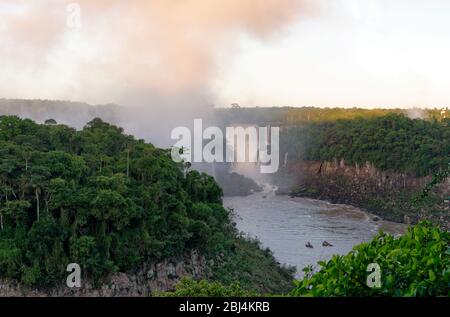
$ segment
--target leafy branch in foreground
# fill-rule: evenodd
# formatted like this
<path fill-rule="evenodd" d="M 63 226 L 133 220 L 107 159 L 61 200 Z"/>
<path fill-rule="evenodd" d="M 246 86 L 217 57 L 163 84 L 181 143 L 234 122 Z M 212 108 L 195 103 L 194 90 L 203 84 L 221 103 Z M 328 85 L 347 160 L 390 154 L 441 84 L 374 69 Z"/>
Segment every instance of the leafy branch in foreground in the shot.
<path fill-rule="evenodd" d="M 381 232 L 370 242 L 358 245 L 346 256 L 336 255 L 328 262 L 319 262 L 321 269 L 315 274 L 310 267 L 305 269 L 306 277 L 302 280 L 296 282 L 296 287 L 290 295 L 297 296 L 450 296 L 450 250 L 449 245 L 450 233 L 433 226 L 428 222 L 422 222 L 417 225 L 409 228 L 406 234 L 398 238 Z M 370 263 L 377 263 L 381 269 L 381 288 L 371 288 L 366 285 L 366 280 L 368 275 L 367 268 Z"/>
<path fill-rule="evenodd" d="M 230 285 L 226 286 L 218 282 L 212 282 L 205 280 L 197 281 L 191 278 L 185 277 L 176 285 L 175 291 L 171 292 L 160 292 L 155 294 L 154 296 L 165 297 L 254 297 L 258 296 L 257 293 L 248 291 L 242 288 L 239 283 L 234 283 Z"/>

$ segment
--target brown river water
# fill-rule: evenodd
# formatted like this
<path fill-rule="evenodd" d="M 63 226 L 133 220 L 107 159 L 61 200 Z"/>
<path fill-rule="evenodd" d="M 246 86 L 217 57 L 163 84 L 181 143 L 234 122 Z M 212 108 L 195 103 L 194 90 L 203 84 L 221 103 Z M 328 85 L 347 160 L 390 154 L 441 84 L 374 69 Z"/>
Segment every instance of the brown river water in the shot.
<path fill-rule="evenodd" d="M 301 276 L 301 269 L 308 265 L 316 266 L 317 261 L 330 259 L 333 254 L 346 254 L 356 245 L 372 239 L 380 229 L 394 235 L 399 235 L 405 232 L 406 225 L 381 220 L 373 221 L 374 216 L 355 207 L 344 205 L 337 205 L 322 201 L 305 198 L 291 198 L 287 196 L 279 196 L 274 193 L 275 188 L 266 184 L 262 193 L 257 193 L 243 197 L 224 197 L 224 205 L 234 210 L 237 228 L 251 237 L 259 239 L 263 246 L 271 249 L 276 259 L 281 263 L 297 267 L 298 276 Z M 334 245 L 329 247 L 322 246 L 324 240 Z M 309 241 L 314 248 L 309 248 L 304 245 Z"/>

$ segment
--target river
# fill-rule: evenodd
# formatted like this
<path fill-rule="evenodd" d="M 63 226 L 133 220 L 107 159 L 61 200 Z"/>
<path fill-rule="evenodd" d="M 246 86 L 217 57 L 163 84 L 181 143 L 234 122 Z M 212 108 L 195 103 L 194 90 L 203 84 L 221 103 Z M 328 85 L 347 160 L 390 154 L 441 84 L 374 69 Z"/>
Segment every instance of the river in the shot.
<path fill-rule="evenodd" d="M 382 220 L 374 221 L 374 216 L 352 206 L 331 204 L 327 202 L 305 198 L 292 198 L 288 196 L 279 196 L 274 193 L 275 188 L 266 184 L 263 192 L 243 197 L 225 197 L 224 202 L 225 206 L 234 209 L 234 219 L 239 230 L 254 238 L 258 238 L 263 246 L 271 249 L 276 259 L 281 263 L 297 267 L 298 276 L 300 276 L 301 269 L 307 265 L 316 265 L 317 261 L 330 259 L 333 254 L 346 254 L 356 245 L 362 242 L 369 241 L 381 229 L 386 232 L 396 235 L 402 234 L 406 229 L 405 225 Z M 321 245 L 325 240 L 334 246 L 325 247 Z M 309 248 L 304 245 L 309 241 L 314 248 Z"/>

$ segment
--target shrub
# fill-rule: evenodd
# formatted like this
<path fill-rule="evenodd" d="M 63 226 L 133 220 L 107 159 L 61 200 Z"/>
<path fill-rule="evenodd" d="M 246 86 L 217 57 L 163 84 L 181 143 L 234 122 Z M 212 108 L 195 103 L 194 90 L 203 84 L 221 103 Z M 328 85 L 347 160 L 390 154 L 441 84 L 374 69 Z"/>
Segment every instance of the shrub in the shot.
<path fill-rule="evenodd" d="M 291 294 L 295 296 L 450 296 L 450 251 L 449 247 L 450 233 L 433 226 L 428 222 L 422 222 L 413 227 L 409 228 L 406 234 L 398 238 L 381 232 L 370 242 L 358 245 L 348 254 L 344 256 L 336 255 L 328 262 L 318 262 L 321 268 L 315 274 L 311 266 L 303 270 L 307 276 L 302 280 L 296 282 L 296 287 Z M 381 269 L 381 288 L 370 288 L 366 283 L 367 276 L 371 273 L 366 270 L 371 263 L 377 263 Z"/>

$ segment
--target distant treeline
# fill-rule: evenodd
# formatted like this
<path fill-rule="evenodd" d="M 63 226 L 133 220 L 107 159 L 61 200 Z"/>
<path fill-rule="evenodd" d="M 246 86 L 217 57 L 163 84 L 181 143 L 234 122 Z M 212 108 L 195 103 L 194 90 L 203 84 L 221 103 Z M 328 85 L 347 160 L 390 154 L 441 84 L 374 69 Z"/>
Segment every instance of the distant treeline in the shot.
<path fill-rule="evenodd" d="M 59 100 L 43 100 L 35 99 L 31 100 L 25 99 L 0 99 L 0 115 L 5 115 L 9 116 L 14 115 L 24 118 L 28 118 L 41 123 L 48 119 L 54 119 L 59 123 L 67 124 L 78 129 L 80 129 L 89 121 L 97 117 L 105 121 L 113 124 L 117 124 L 126 117 L 126 112 L 123 107 L 114 104 L 98 105 L 92 105 L 82 102 L 75 102 Z"/>
<path fill-rule="evenodd" d="M 272 125 L 281 127 L 282 153 L 289 152 L 289 159 L 326 160 L 345 159 L 348 164 L 371 162 L 381 169 L 404 172 L 420 175 L 426 175 L 441 168 L 449 159 L 449 124 L 450 110 L 445 113 L 446 119 L 441 113 L 441 108 L 429 109 L 394 109 L 328 108 L 305 107 L 235 108 L 215 108 L 215 112 L 218 123 L 225 126 L 242 123 L 243 124 Z M 87 104 L 62 101 L 0 99 L 0 114 L 10 115 L 15 114 L 42 122 L 50 118 L 81 128 L 84 123 L 95 117 L 99 117 L 108 122 L 117 123 L 127 121 L 125 108 L 115 105 L 91 106 Z"/>
<path fill-rule="evenodd" d="M 373 109 L 351 108 L 328 108 L 306 107 L 283 107 L 261 108 L 218 108 L 214 110 L 218 118 L 225 124 L 234 124 L 238 123 L 247 124 L 278 124 L 283 126 L 296 125 L 313 122 L 331 122 L 343 119 L 364 119 L 385 116 L 389 114 L 402 114 L 413 119 L 420 118 L 420 119 L 429 120 L 435 119 L 439 121 L 443 119 L 441 113 L 441 109 L 387 109 L 377 108 Z M 447 117 L 450 117 L 450 111 L 447 111 Z"/>

